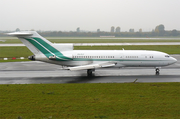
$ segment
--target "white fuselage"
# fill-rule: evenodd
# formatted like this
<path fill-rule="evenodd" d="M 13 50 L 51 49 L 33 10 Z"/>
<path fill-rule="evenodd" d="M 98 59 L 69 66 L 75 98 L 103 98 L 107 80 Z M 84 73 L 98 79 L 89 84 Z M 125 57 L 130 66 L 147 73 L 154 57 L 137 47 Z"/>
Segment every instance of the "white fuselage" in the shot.
<path fill-rule="evenodd" d="M 67 51 L 61 52 L 65 55 L 72 55 L 72 60 L 64 61 L 54 61 L 50 60 L 44 56 L 39 59 L 37 56 L 36 60 L 39 60 L 51 63 L 67 66 L 73 66 L 86 65 L 96 63 L 107 62 L 115 62 L 116 64 L 115 68 L 116 67 L 157 67 L 166 66 L 175 63 L 177 60 L 174 58 L 165 53 L 157 51 L 153 51 L 137 50 L 73 50 L 71 51 Z"/>

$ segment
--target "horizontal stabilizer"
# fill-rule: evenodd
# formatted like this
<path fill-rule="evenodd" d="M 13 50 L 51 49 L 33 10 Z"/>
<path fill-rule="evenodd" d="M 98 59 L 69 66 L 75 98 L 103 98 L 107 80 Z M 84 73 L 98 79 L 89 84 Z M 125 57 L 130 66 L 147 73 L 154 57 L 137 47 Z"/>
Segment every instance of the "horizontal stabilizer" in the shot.
<path fill-rule="evenodd" d="M 33 34 L 32 33 L 20 32 L 16 32 L 12 33 L 6 33 L 8 34 L 6 35 L 19 37 L 24 36 L 32 36 Z"/>

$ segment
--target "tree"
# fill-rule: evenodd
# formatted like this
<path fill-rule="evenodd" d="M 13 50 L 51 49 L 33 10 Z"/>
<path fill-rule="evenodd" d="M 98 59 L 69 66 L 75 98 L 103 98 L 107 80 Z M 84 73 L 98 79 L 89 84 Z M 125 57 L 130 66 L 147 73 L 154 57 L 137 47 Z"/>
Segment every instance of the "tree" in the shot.
<path fill-rule="evenodd" d="M 173 36 L 177 36 L 178 34 L 177 30 L 175 29 L 171 31 L 171 35 Z"/>
<path fill-rule="evenodd" d="M 18 28 L 14 31 L 19 32 L 21 30 Z"/>
<path fill-rule="evenodd" d="M 161 24 L 157 26 L 156 25 L 155 32 L 161 36 L 165 34 L 165 28 L 163 24 Z"/>
<path fill-rule="evenodd" d="M 159 31 L 162 32 L 160 31 L 165 31 L 164 28 L 165 30 L 164 24 L 163 26 L 162 24 L 158 26 Z"/>

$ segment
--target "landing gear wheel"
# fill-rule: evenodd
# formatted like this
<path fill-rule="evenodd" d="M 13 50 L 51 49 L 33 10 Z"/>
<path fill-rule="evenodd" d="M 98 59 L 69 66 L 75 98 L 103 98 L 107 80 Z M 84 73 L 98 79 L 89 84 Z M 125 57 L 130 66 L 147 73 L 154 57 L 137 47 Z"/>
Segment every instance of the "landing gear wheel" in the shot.
<path fill-rule="evenodd" d="M 156 72 L 156 75 L 159 75 L 159 72 Z"/>
<path fill-rule="evenodd" d="M 156 75 L 160 75 L 159 74 L 160 69 L 159 68 L 156 68 L 155 72 L 156 70 Z"/>
<path fill-rule="evenodd" d="M 92 76 L 92 72 L 93 70 L 92 69 L 88 69 L 87 72 L 87 76 Z"/>
<path fill-rule="evenodd" d="M 94 69 L 88 69 L 87 72 L 87 76 L 92 76 L 92 72 L 96 70 Z"/>

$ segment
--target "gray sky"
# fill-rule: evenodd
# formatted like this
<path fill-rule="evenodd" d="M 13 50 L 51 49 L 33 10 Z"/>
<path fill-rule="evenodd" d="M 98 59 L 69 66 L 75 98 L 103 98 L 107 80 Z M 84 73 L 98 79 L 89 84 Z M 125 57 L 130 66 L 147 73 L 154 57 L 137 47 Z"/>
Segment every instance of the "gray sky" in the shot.
<path fill-rule="evenodd" d="M 141 27 L 143 31 L 150 31 L 158 25 L 162 24 L 165 26 L 165 30 L 170 30 L 175 29 L 180 30 L 180 0 L 0 0 L 0 30 L 14 30 L 19 27 L 22 30 L 29 30 L 33 29 L 38 30 L 47 30 L 70 31 L 75 31 L 78 26 L 82 30 L 96 31 L 98 28 L 102 31 L 110 31 L 111 26 L 117 27 L 121 27 L 121 31 L 127 31 L 131 28 L 134 28 L 137 32 Z"/>

